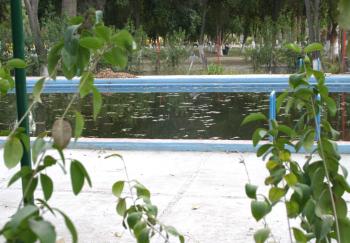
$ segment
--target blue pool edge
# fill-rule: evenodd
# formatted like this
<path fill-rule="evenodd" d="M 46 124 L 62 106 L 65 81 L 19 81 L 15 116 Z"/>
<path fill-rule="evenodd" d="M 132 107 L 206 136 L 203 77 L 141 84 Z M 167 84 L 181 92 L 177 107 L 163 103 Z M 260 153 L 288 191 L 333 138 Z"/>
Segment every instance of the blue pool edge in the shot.
<path fill-rule="evenodd" d="M 72 149 L 106 150 L 111 150 L 146 151 L 179 151 L 202 152 L 256 152 L 256 148 L 252 144 L 251 140 L 212 140 L 190 139 L 133 139 L 97 138 L 82 138 L 77 141 L 72 140 L 67 148 Z M 339 141 L 337 142 L 340 155 L 341 154 L 350 154 L 350 142 Z M 0 137 L 0 148 L 3 148 L 7 137 Z M 34 137 L 30 140 L 34 141 Z"/>

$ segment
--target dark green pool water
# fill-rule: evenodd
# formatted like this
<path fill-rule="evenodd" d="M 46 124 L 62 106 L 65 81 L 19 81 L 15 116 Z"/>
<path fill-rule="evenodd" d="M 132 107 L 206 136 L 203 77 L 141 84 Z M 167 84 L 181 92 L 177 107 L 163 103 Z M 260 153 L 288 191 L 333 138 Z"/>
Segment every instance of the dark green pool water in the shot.
<path fill-rule="evenodd" d="M 151 93 L 144 94 L 132 93 L 130 94 L 103 94 L 104 102 L 100 115 L 95 122 L 92 118 L 92 98 L 88 97 L 78 101 L 72 106 L 72 111 L 78 110 L 85 116 L 85 128 L 82 136 L 89 137 L 124 138 L 195 139 L 250 139 L 255 125 L 239 126 L 246 114 L 259 111 L 268 114 L 268 95 L 260 93 Z M 50 129 L 55 118 L 62 114 L 72 96 L 71 94 L 44 94 L 43 99 L 43 104 L 36 105 L 33 111 L 33 116 L 36 126 L 36 134 L 43 131 Z M 15 95 L 10 95 L 0 100 L 0 130 L 5 130 L 11 127 L 16 118 Z M 337 130 L 342 130 L 342 124 L 340 115 L 331 121 Z M 334 96 L 340 106 L 340 95 Z M 72 121 L 73 112 L 66 118 Z"/>

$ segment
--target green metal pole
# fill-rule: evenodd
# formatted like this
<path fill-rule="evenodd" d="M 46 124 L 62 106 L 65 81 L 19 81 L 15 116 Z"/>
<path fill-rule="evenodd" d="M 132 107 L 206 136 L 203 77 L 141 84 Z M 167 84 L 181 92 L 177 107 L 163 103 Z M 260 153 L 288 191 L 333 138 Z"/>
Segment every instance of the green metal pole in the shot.
<path fill-rule="evenodd" d="M 22 7 L 22 0 L 11 0 L 11 18 L 12 26 L 13 48 L 13 54 L 14 58 L 19 58 L 24 60 L 24 37 L 23 30 Z M 22 118 L 28 108 L 27 101 L 26 82 L 26 78 L 25 69 L 15 69 L 15 81 L 16 91 L 17 111 L 18 121 Z M 25 191 L 28 186 L 28 179 L 22 177 L 22 190 L 25 204 L 29 203 L 33 203 L 33 195 L 29 195 L 25 196 Z M 31 161 L 30 150 L 23 149 L 24 151 L 23 156 L 21 160 L 21 167 L 27 166 L 31 168 Z M 27 136 L 29 136 L 29 128 L 28 115 L 19 126 L 24 128 Z"/>

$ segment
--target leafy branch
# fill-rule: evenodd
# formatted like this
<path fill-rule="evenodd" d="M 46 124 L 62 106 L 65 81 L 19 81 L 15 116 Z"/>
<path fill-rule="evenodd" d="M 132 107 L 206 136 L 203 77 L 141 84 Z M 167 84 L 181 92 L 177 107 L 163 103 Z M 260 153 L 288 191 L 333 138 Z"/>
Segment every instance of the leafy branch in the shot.
<path fill-rule="evenodd" d="M 321 71 L 313 70 L 311 66 L 310 53 L 317 51 L 322 51 L 323 47 L 318 43 L 313 43 L 303 48 L 293 44 L 286 45 L 289 49 L 303 56 L 304 65 L 300 72 L 289 76 L 289 89 L 279 95 L 276 102 L 277 112 L 281 113 L 281 108 L 284 104 L 284 113 L 289 114 L 293 109 L 299 116 L 293 127 L 281 124 L 275 120 L 269 120 L 262 113 L 254 113 L 247 116 L 241 124 L 245 124 L 254 121 L 262 121 L 270 124 L 270 129 L 258 128 L 253 135 L 253 145 L 257 146 L 264 138 L 272 137 L 272 141 L 261 144 L 257 150 L 257 156 L 262 157 L 270 174 L 265 180 L 265 185 L 270 187 L 268 195 L 261 200 L 257 199 L 257 191 L 258 187 L 251 184 L 246 184 L 246 195 L 253 200 L 251 206 L 252 214 L 257 221 L 269 214 L 275 205 L 281 202 L 285 204 L 288 219 L 298 219 L 300 223 L 300 228 L 288 226 L 288 230 L 293 232 L 293 236 L 297 242 L 308 242 L 314 239 L 318 242 L 331 242 L 333 238 L 340 243 L 347 243 L 350 239 L 350 220 L 347 214 L 347 205 L 343 197 L 345 192 L 350 192 L 350 186 L 346 180 L 348 173 L 340 161 L 340 157 L 335 140 L 339 134 L 331 125 L 328 120 L 328 116 L 334 116 L 336 112 L 336 104 L 330 96 L 325 81 L 325 75 Z M 291 152 L 308 152 L 307 160 L 303 164 L 293 160 Z M 254 236 L 256 242 L 265 242 L 271 233 L 266 230 L 258 230 Z M 322 114 L 320 121 L 317 114 Z M 320 96 L 320 100 L 315 97 Z"/>

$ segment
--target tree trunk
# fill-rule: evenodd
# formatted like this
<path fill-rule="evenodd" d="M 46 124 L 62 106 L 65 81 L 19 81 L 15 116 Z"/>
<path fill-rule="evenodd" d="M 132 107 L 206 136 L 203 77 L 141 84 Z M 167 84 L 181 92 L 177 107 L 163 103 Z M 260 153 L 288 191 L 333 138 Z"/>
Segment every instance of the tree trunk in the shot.
<path fill-rule="evenodd" d="M 29 20 L 29 23 L 31 31 L 32 36 L 33 36 L 35 48 L 38 58 L 38 60 L 40 68 L 40 75 L 45 77 L 48 73 L 47 68 L 47 52 L 41 37 L 40 30 L 40 28 L 38 16 L 38 6 L 39 0 L 24 0 L 25 5 Z"/>
<path fill-rule="evenodd" d="M 329 34 L 330 48 L 330 56 L 329 54 L 332 63 L 335 63 L 337 60 L 338 62 L 339 54 L 338 35 L 337 30 L 337 25 L 336 23 L 332 23 L 331 29 Z"/>
<path fill-rule="evenodd" d="M 61 15 L 64 16 L 72 17 L 77 15 L 77 0 L 62 0 L 62 2 Z"/>
<path fill-rule="evenodd" d="M 319 16 L 320 0 L 305 0 L 305 4 L 307 20 L 308 25 L 309 39 L 309 43 L 318 42 L 320 41 L 320 29 Z M 315 53 L 313 57 L 315 58 L 319 57 L 319 53 Z"/>
<path fill-rule="evenodd" d="M 312 9 L 311 2 L 309 2 L 313 0 L 305 0 L 305 4 L 307 20 L 308 25 L 309 39 L 310 42 L 314 42 L 315 41 L 314 30 L 314 20 L 312 14 L 312 12 L 311 7 Z"/>
<path fill-rule="evenodd" d="M 206 22 L 206 17 L 208 9 L 207 6 L 207 0 L 205 0 L 202 2 L 203 6 L 203 10 L 202 19 L 200 36 L 199 43 L 199 56 L 200 56 L 203 67 L 203 69 L 207 70 L 207 59 L 205 55 L 204 46 L 204 34 Z"/>

